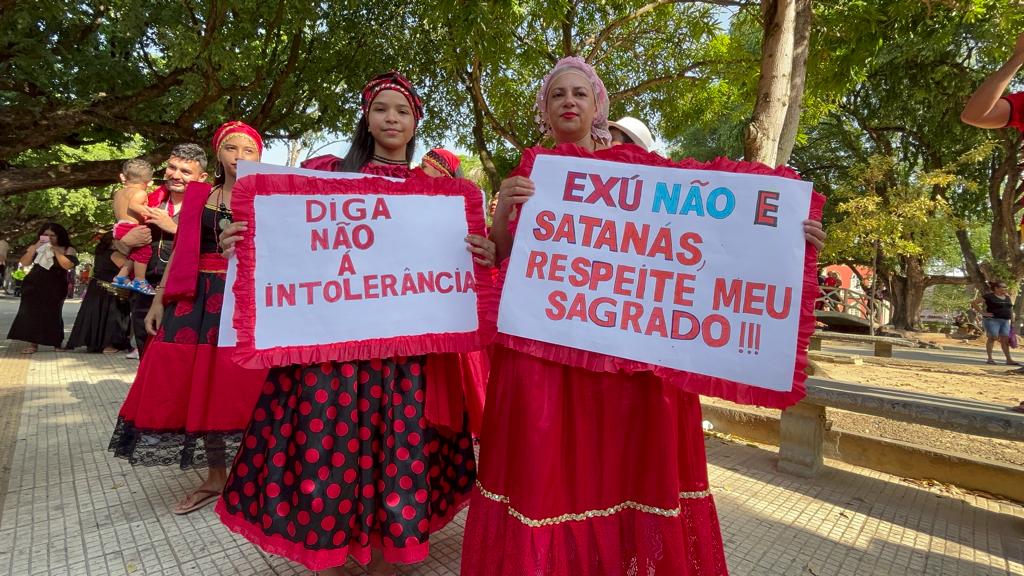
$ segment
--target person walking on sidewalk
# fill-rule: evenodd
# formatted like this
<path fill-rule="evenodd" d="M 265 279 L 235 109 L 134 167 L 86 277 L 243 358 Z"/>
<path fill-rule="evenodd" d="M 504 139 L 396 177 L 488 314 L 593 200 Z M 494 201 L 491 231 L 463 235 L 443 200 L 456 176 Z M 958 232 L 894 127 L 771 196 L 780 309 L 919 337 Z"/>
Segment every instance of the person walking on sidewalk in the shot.
<path fill-rule="evenodd" d="M 999 341 L 1007 365 L 1019 365 L 1011 358 L 1009 342 L 1012 318 L 1013 299 L 1008 295 L 1006 283 L 1000 281 L 988 282 L 990 291 L 982 293 L 973 303 L 975 310 L 981 313 L 987 338 L 986 344 L 987 364 L 996 364 L 992 355 L 995 341 Z"/>

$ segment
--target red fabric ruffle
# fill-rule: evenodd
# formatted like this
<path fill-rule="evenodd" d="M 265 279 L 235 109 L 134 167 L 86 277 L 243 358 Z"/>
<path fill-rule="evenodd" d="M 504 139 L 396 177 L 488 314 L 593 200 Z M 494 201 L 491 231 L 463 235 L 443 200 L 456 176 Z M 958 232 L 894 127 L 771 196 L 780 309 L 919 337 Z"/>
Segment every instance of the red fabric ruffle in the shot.
<path fill-rule="evenodd" d="M 493 285 L 490 269 L 474 263 L 474 286 L 477 298 L 479 325 L 477 331 L 461 333 L 432 333 L 411 336 L 343 342 L 317 346 L 293 346 L 262 350 L 254 349 L 255 306 L 245 304 L 256 302 L 254 281 L 255 263 L 255 247 L 252 238 L 256 231 L 253 209 L 255 195 L 261 194 L 322 195 L 345 194 L 463 196 L 466 215 L 470 234 L 486 234 L 482 205 L 479 201 L 479 190 L 471 183 L 465 180 L 416 177 L 399 182 L 379 178 L 343 179 L 323 179 L 297 175 L 255 174 L 240 180 L 233 190 L 233 212 L 236 219 L 249 222 L 249 232 L 237 243 L 238 275 L 234 288 L 237 304 L 233 323 L 239 336 L 235 359 L 246 367 L 266 367 L 299 364 L 306 365 L 331 361 L 343 361 L 418 355 L 436 352 L 467 352 L 478 350 L 492 338 L 496 330 L 490 320 L 494 316 L 487 311 L 496 305 L 498 296 Z"/>
<path fill-rule="evenodd" d="M 547 576 L 597 576 L 635 574 L 664 574 L 674 576 L 726 576 L 728 572 L 722 547 L 716 509 L 712 497 L 679 500 L 680 514 L 674 518 L 628 509 L 608 517 L 595 517 L 583 522 L 571 521 L 543 527 L 529 527 L 511 515 L 508 506 L 481 495 L 478 490 L 474 494 L 466 527 L 460 575 L 465 576 L 519 576 L 527 574 L 543 574 Z"/>
<path fill-rule="evenodd" d="M 300 564 L 310 570 L 317 571 L 344 565 L 350 557 L 365 566 L 371 562 L 373 549 L 381 550 L 383 558 L 386 562 L 397 564 L 415 564 L 425 561 L 429 555 L 430 546 L 429 541 L 402 547 L 385 546 L 379 534 L 371 534 L 369 546 L 362 546 L 357 541 L 340 548 L 318 550 L 307 548 L 303 543 L 295 542 L 274 534 L 267 534 L 257 525 L 246 520 L 242 514 L 231 514 L 227 509 L 222 496 L 216 503 L 215 512 L 223 524 L 232 531 L 242 536 L 267 553 L 283 557 Z M 452 507 L 442 516 L 431 516 L 430 532 L 434 533 L 444 528 L 471 501 L 467 498 Z"/>
<path fill-rule="evenodd" d="M 299 166 L 305 169 L 325 171 L 336 172 L 341 171 L 341 166 L 343 159 L 333 155 L 322 155 L 302 161 Z"/>
<path fill-rule="evenodd" d="M 794 404 L 805 396 L 807 356 L 806 349 L 815 326 L 814 301 L 817 296 L 817 250 L 809 244 L 805 251 L 803 288 L 800 303 L 800 314 L 792 389 L 788 393 L 756 387 L 724 379 L 686 372 L 636 361 L 505 334 L 497 334 L 496 343 L 554 362 L 598 372 L 618 372 L 633 373 L 649 370 L 674 385 L 693 393 L 716 397 L 738 403 L 777 408 L 784 408 Z M 787 166 L 772 168 L 764 164 L 732 160 L 720 157 L 708 162 L 687 159 L 674 161 L 644 150 L 636 145 L 621 145 L 594 152 L 573 144 L 563 144 L 551 149 L 536 147 L 525 149 L 520 164 L 510 175 L 530 176 L 537 155 L 546 154 L 577 157 L 671 168 L 720 171 L 774 176 L 800 180 L 798 173 Z M 823 195 L 813 191 L 811 201 L 809 218 L 820 221 L 825 200 Z M 503 286 L 508 264 L 507 258 L 501 265 L 498 286 Z M 519 219 L 508 222 L 510 231 L 514 236 Z M 495 308 L 489 321 L 496 325 L 497 313 Z"/>

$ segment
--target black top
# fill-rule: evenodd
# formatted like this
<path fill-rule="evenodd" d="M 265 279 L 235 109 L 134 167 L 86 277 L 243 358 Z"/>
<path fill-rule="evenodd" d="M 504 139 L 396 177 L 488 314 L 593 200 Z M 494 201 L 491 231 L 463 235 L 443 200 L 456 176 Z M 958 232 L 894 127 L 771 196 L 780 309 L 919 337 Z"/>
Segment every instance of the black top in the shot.
<path fill-rule="evenodd" d="M 985 293 L 983 296 L 986 307 L 986 312 L 992 314 L 992 317 L 1003 319 L 1012 319 L 1012 311 L 1013 303 L 1009 295 L 1005 296 L 1001 298 L 993 293 Z"/>
<path fill-rule="evenodd" d="M 221 230 L 220 225 L 220 221 L 225 218 L 231 221 L 231 216 L 230 209 L 221 210 L 208 204 L 204 206 L 201 218 L 200 245 L 200 253 L 203 254 L 219 252 L 218 243 L 218 237 Z"/>
<path fill-rule="evenodd" d="M 95 249 L 93 277 L 106 282 L 112 282 L 113 278 L 119 273 L 119 266 L 113 261 L 111 257 L 116 251 L 113 246 L 113 231 L 104 234 L 100 239 Z"/>

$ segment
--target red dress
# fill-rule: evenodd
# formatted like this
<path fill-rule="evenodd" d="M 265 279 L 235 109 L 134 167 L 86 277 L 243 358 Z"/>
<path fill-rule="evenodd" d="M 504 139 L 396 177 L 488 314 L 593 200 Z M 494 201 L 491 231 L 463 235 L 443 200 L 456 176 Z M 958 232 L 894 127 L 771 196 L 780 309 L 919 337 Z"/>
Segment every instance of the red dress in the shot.
<path fill-rule="evenodd" d="M 218 347 L 218 332 L 225 285 L 226 260 L 217 252 L 218 222 L 223 215 L 205 204 L 210 188 L 208 184 L 192 183 L 187 190 L 168 284 L 189 285 L 195 287 L 167 305 L 160 330 L 151 340 L 119 415 L 109 448 L 116 456 L 128 459 L 132 464 L 155 465 L 179 464 L 182 469 L 207 466 L 226 467 L 234 456 L 267 371 L 242 368 L 232 360 L 233 347 Z M 195 255 L 185 255 L 190 248 Z"/>
<path fill-rule="evenodd" d="M 369 563 L 373 547 L 382 550 L 385 561 L 414 564 L 428 557 L 430 534 L 443 528 L 467 502 L 477 474 L 466 402 L 446 402 L 444 391 L 461 391 L 464 377 L 472 378 L 474 364 L 452 353 L 271 368 L 216 511 L 223 523 L 269 553 L 282 556 L 317 571 L 344 564 L 350 555 L 363 564 Z M 405 179 L 411 173 L 407 167 L 369 164 L 362 172 Z M 450 426 L 437 426 L 431 415 L 442 415 Z"/>
<path fill-rule="evenodd" d="M 611 362 L 600 371 L 575 368 L 496 344 L 488 383 L 480 455 L 480 472 L 465 531 L 461 575 L 466 576 L 519 576 L 524 575 L 607 576 L 632 574 L 684 576 L 728 574 L 716 512 L 708 484 L 699 397 L 676 388 L 650 372 L 632 372 Z M 514 175 L 529 175 L 537 152 L 527 149 Z"/>

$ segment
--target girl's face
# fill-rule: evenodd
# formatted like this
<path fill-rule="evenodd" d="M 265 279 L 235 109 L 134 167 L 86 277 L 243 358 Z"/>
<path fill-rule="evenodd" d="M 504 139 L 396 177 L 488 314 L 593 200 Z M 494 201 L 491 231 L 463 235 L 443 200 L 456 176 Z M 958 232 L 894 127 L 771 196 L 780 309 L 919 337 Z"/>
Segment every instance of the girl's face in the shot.
<path fill-rule="evenodd" d="M 225 176 L 234 179 L 237 173 L 237 160 L 244 160 L 257 161 L 260 159 L 258 149 L 255 144 L 249 138 L 242 135 L 229 136 L 217 152 L 218 160 L 223 167 L 225 172 Z"/>
<path fill-rule="evenodd" d="M 592 85 L 586 76 L 579 72 L 572 70 L 561 73 L 553 80 L 546 98 L 546 110 L 547 120 L 552 129 L 555 143 L 578 142 L 589 136 L 597 108 Z"/>
<path fill-rule="evenodd" d="M 406 147 L 415 134 L 416 123 L 413 110 L 405 96 L 395 90 L 382 90 L 371 103 L 367 116 L 368 129 L 375 141 L 375 154 L 386 156 L 404 156 Z"/>
<path fill-rule="evenodd" d="M 434 178 L 439 177 L 447 177 L 447 174 L 445 174 L 428 164 L 422 164 L 421 168 L 425 174 L 429 176 Z"/>

